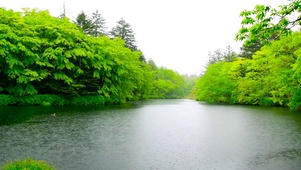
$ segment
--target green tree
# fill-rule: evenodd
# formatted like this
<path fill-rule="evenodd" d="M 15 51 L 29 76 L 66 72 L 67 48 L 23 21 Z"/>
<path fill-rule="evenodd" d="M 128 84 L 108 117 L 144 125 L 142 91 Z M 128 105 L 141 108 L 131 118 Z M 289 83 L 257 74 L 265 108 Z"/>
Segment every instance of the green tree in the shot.
<path fill-rule="evenodd" d="M 223 60 L 223 55 L 221 50 L 219 49 L 218 49 L 213 52 L 210 51 L 208 54 L 209 58 L 207 65 L 208 66 L 212 64 L 214 64 L 222 60 Z"/>
<path fill-rule="evenodd" d="M 90 19 L 88 15 L 86 15 L 84 11 L 81 11 L 77 16 L 74 22 L 78 27 L 80 31 L 88 35 L 91 35 L 93 28 L 93 23 L 91 19 Z"/>
<path fill-rule="evenodd" d="M 242 27 L 236 35 L 236 40 L 245 40 L 245 45 L 250 45 L 254 43 L 262 42 L 264 44 L 268 43 L 273 40 L 279 39 L 281 35 L 288 35 L 292 33 L 292 29 L 295 25 L 300 26 L 301 22 L 301 18 L 300 14 L 301 8 L 301 0 L 293 0 L 285 5 L 281 5 L 277 8 L 272 8 L 271 6 L 261 5 L 256 5 L 253 10 L 245 10 L 241 12 L 240 16 L 242 17 L 242 22 L 241 20 Z"/>
<path fill-rule="evenodd" d="M 151 91 L 153 75 L 150 68 L 147 64 L 140 61 L 141 52 L 137 51 L 133 51 L 124 46 L 124 41 L 118 38 L 113 40 L 106 36 L 93 37 L 81 32 L 75 24 L 66 19 L 60 19 L 50 16 L 47 11 L 42 11 L 26 9 L 22 12 L 14 12 L 0 8 L 0 78 L 6 81 L 0 81 L 0 94 L 10 94 L 18 96 L 41 94 L 60 94 L 66 96 L 91 95 L 100 95 L 105 97 L 107 102 L 112 103 L 119 103 L 128 100 L 135 100 L 149 97 Z"/>
<path fill-rule="evenodd" d="M 239 58 L 231 62 L 220 61 L 214 64 L 209 65 L 204 75 L 197 81 L 197 100 L 212 102 L 221 102 L 255 105 L 278 106 L 288 106 L 293 109 L 301 109 L 301 92 L 300 88 L 301 82 L 300 76 L 301 70 L 300 60 L 301 56 L 300 48 L 301 44 L 301 33 L 300 31 L 288 36 L 284 36 L 279 39 L 272 42 L 268 45 L 264 46 L 252 56 L 252 59 Z"/>
<path fill-rule="evenodd" d="M 141 55 L 139 59 L 140 61 L 145 63 L 146 61 L 146 59 L 144 55 L 141 50 L 137 50 L 141 52 Z"/>
<path fill-rule="evenodd" d="M 229 45 L 227 46 L 226 47 L 226 48 L 223 54 L 223 60 L 227 62 L 231 62 L 235 60 L 235 57 L 236 59 L 238 55 L 236 54 L 230 45 Z"/>
<path fill-rule="evenodd" d="M 25 95 L 36 94 L 37 91 L 33 84 L 36 81 L 40 81 L 46 78 L 50 74 L 46 69 L 51 69 L 52 65 L 47 61 L 44 61 L 40 56 L 40 50 L 46 49 L 41 45 L 47 40 L 37 38 L 39 34 L 39 29 L 47 29 L 46 27 L 41 28 L 40 21 L 38 20 L 52 20 L 47 16 L 49 16 L 48 12 L 44 11 L 40 12 L 38 16 L 37 10 L 33 10 L 25 9 L 23 13 L 16 13 L 11 10 L 6 11 L 6 10 L 0 7 L 1 18 L 0 25 L 0 29 L 1 43 L 0 41 L 1 50 L 0 55 L 2 59 L 1 76 L 2 80 L 7 80 L 2 82 L 2 86 L 4 86 L 5 91 L 15 95 Z M 66 20 L 60 20 L 59 23 L 63 24 Z M 39 69 L 42 64 L 45 69 Z M 52 21 L 45 21 L 50 22 Z"/>
<path fill-rule="evenodd" d="M 91 20 L 92 24 L 91 35 L 95 37 L 102 36 L 108 35 L 107 34 L 107 30 L 106 32 L 107 27 L 104 25 L 106 24 L 105 20 L 98 11 L 97 9 L 93 14 L 92 12 L 92 22 Z"/>
<path fill-rule="evenodd" d="M 151 68 L 153 70 L 157 70 L 158 68 L 154 61 L 155 60 L 149 59 L 147 62 L 147 63 Z"/>
<path fill-rule="evenodd" d="M 154 70 L 155 77 L 154 78 L 153 84 L 152 97 L 155 98 L 179 98 L 184 97 L 186 91 L 185 90 L 185 80 L 184 76 L 181 75 L 174 71 L 173 70 L 162 67 L 158 68 L 159 69 Z"/>
<path fill-rule="evenodd" d="M 117 25 L 111 29 L 113 30 L 110 31 L 110 35 L 114 38 L 118 37 L 119 38 L 123 39 L 125 42 L 125 46 L 132 50 L 132 51 L 136 51 L 137 49 L 135 37 L 135 35 L 129 23 L 127 23 L 122 17 L 118 22 L 117 20 Z"/>
<path fill-rule="evenodd" d="M 264 45 L 259 41 L 258 41 L 254 42 L 254 43 L 247 46 L 248 45 L 243 44 L 241 48 L 240 49 L 241 51 L 240 52 L 239 57 L 244 58 L 246 58 L 251 59 L 254 53 L 261 49 L 261 47 Z"/>
<path fill-rule="evenodd" d="M 224 52 L 223 52 L 219 49 L 215 50 L 212 54 L 212 52 L 209 52 L 208 57 L 209 55 L 209 61 L 208 59 L 207 66 L 208 66 L 212 64 L 214 64 L 220 61 L 224 61 L 229 62 L 233 61 L 234 59 L 238 57 L 239 56 L 235 53 L 230 45 L 229 45 L 227 46 L 226 47 L 226 48 Z"/>
<path fill-rule="evenodd" d="M 197 81 L 200 77 L 196 75 L 185 75 L 185 95 L 191 98 L 197 98 L 195 97 L 196 89 L 196 85 Z"/>
<path fill-rule="evenodd" d="M 197 87 L 196 94 L 197 100 L 201 101 L 205 101 L 211 103 L 233 103 L 232 92 L 234 90 L 236 81 L 232 80 L 229 74 L 229 69 L 231 68 L 232 64 L 231 62 L 219 61 L 219 62 L 209 65 L 204 75 L 200 77 L 198 81 L 197 82 L 196 89 Z"/>

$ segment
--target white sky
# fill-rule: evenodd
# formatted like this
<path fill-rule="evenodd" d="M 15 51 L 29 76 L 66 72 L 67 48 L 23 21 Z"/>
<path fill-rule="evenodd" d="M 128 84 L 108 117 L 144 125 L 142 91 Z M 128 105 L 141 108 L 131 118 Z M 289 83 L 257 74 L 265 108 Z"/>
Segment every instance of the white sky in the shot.
<path fill-rule="evenodd" d="M 91 17 L 96 8 L 105 19 L 109 30 L 116 25 L 116 22 L 122 18 L 131 25 L 136 37 L 138 48 L 141 49 L 147 59 L 153 59 L 158 66 L 163 66 L 177 71 L 181 74 L 198 74 L 204 70 L 204 66 L 208 59 L 208 52 L 213 51 L 219 48 L 223 50 L 227 45 L 231 45 L 237 53 L 242 43 L 234 40 L 236 34 L 240 28 L 240 20 L 239 15 L 242 10 L 247 9 L 253 9 L 256 4 L 260 4 L 271 5 L 275 7 L 288 1 L 286 0 L 209 0 L 205 1 L 199 0 L 84 0 L 86 1 L 78 0 L 0 0 L 0 6 L 17 11 L 24 7 L 33 8 L 37 8 L 41 10 L 49 10 L 52 16 L 58 16 L 62 10 L 64 1 L 68 12 L 68 17 L 74 19 L 78 13 L 82 10 Z"/>

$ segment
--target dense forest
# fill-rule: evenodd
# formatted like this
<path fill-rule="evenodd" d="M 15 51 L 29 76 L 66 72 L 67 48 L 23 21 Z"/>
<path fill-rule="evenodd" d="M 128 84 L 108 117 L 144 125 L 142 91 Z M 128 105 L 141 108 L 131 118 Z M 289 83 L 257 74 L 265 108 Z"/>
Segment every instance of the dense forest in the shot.
<path fill-rule="evenodd" d="M 122 18 L 111 31 L 106 31 L 105 21 L 98 11 L 94 12 L 91 17 L 82 12 L 77 16 L 75 21 L 72 21 L 63 14 L 59 17 L 54 17 L 50 15 L 48 11 L 40 11 L 36 9 L 25 9 L 21 12 L 17 12 L 0 7 L 0 105 L 21 105 L 19 104 L 31 105 L 98 104 L 115 104 L 131 100 L 136 100 L 152 98 L 180 98 L 188 94 L 192 86 L 186 84 L 185 76 L 181 75 L 173 70 L 162 67 L 157 67 L 153 60 L 146 61 L 143 54 L 136 45 L 134 33 L 130 25 Z"/>
<path fill-rule="evenodd" d="M 226 55 L 217 51 L 211 55 L 205 72 L 199 79 L 197 83 L 197 100 L 213 103 L 245 104 L 250 105 L 279 106 L 287 106 L 293 109 L 301 109 L 301 32 L 296 29 L 291 29 L 301 25 L 300 15 L 296 17 L 296 14 L 300 14 L 301 8 L 301 4 L 300 0 L 295 0 L 286 5 L 279 6 L 278 8 L 273 8 L 263 5 L 257 5 L 254 10 L 245 10 L 241 13 L 242 21 L 242 27 L 236 36 L 237 40 L 245 41 L 240 54 Z"/>

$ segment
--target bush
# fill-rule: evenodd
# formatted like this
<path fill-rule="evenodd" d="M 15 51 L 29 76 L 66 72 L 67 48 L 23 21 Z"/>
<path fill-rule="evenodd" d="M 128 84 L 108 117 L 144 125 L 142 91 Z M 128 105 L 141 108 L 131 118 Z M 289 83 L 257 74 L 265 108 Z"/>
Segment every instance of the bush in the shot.
<path fill-rule="evenodd" d="M 4 170 L 55 170 L 55 168 L 49 164 L 44 162 L 45 161 L 40 161 L 29 158 L 27 158 L 23 160 L 16 160 L 13 162 L 8 162 L 1 168 Z"/>
<path fill-rule="evenodd" d="M 0 94 L 0 106 L 3 105 L 1 106 L 5 105 L 4 106 L 8 105 L 12 105 L 17 103 L 17 98 L 11 95 Z"/>
<path fill-rule="evenodd" d="M 65 98 L 64 96 L 51 94 L 41 94 L 24 96 L 20 96 L 8 95 L 0 94 L 0 106 L 7 105 L 39 105 L 43 106 L 66 105 L 96 105 L 113 104 L 120 103 L 120 101 L 114 100 L 111 98 L 104 98 L 103 96 L 99 95 L 89 95 L 73 97 L 69 97 Z"/>
<path fill-rule="evenodd" d="M 105 99 L 103 96 L 99 95 L 94 95 L 88 96 L 89 95 L 85 96 L 81 96 L 71 98 L 68 104 L 73 105 L 104 105 L 106 100 Z"/>
<path fill-rule="evenodd" d="M 19 105 L 41 105 L 45 106 L 56 105 L 64 105 L 65 101 L 64 97 L 58 95 L 44 94 L 42 95 L 32 95 L 19 97 Z"/>
<path fill-rule="evenodd" d="M 292 109 L 296 109 L 294 110 L 301 109 L 301 90 L 295 90 L 291 98 L 289 104 L 288 102 L 288 106 Z"/>

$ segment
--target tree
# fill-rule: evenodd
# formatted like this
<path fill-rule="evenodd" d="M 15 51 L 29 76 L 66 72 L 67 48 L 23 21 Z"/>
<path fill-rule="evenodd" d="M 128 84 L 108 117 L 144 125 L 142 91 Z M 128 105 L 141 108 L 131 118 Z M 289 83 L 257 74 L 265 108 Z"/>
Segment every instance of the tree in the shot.
<path fill-rule="evenodd" d="M 205 74 L 197 81 L 197 99 L 200 100 L 210 102 L 220 102 L 244 104 L 255 105 L 278 106 L 288 106 L 293 109 L 301 109 L 301 68 L 301 32 L 297 31 L 288 36 L 283 36 L 267 45 L 264 46 L 253 55 L 251 59 L 239 58 L 231 62 L 220 61 L 208 66 Z"/>
<path fill-rule="evenodd" d="M 142 62 L 146 63 L 146 59 L 143 53 L 141 52 L 143 51 L 137 50 L 140 51 L 142 55 L 140 56 L 139 60 Z"/>
<path fill-rule="evenodd" d="M 212 64 L 216 63 L 222 60 L 223 60 L 223 56 L 221 51 L 222 50 L 218 49 L 216 50 L 212 53 L 210 50 L 208 54 L 209 58 L 209 59 L 207 63 L 207 67 Z"/>
<path fill-rule="evenodd" d="M 97 9 L 93 14 L 92 12 L 92 22 L 91 20 L 92 24 L 91 35 L 95 37 L 102 36 L 108 35 L 107 34 L 106 29 L 108 28 L 106 27 L 105 26 L 105 22 L 106 24 L 105 20 L 98 11 Z"/>
<path fill-rule="evenodd" d="M 212 54 L 212 52 L 209 52 L 208 57 L 209 55 L 209 61 L 207 63 L 207 67 L 212 64 L 214 64 L 220 61 L 224 61 L 229 62 L 233 61 L 236 57 L 237 59 L 237 55 L 233 50 L 229 44 L 227 47 L 226 45 L 226 49 L 223 53 L 220 49 L 215 50 Z"/>
<path fill-rule="evenodd" d="M 18 96 L 29 96 L 39 94 L 57 94 L 65 96 L 91 95 L 102 96 L 110 103 L 119 103 L 128 100 L 136 100 L 149 97 L 152 88 L 153 73 L 148 65 L 140 61 L 141 52 L 137 51 L 133 51 L 124 46 L 124 41 L 118 38 L 113 40 L 106 36 L 93 37 L 81 32 L 75 24 L 66 19 L 61 19 L 50 16 L 49 11 L 42 11 L 26 9 L 22 12 L 14 12 L 0 7 L 0 80 L 0 94 L 8 94 Z"/>
<path fill-rule="evenodd" d="M 154 61 L 151 59 L 150 58 L 147 62 L 147 63 L 151 68 L 153 70 L 157 70 L 158 68 Z"/>
<path fill-rule="evenodd" d="M 219 62 L 212 64 L 208 66 L 205 74 L 198 79 L 196 87 L 197 88 L 196 93 L 197 100 L 201 101 L 205 101 L 211 103 L 233 103 L 232 98 L 232 91 L 234 90 L 236 82 L 229 77 L 230 66 L 231 68 L 232 63 L 230 62 L 219 61 Z"/>
<path fill-rule="evenodd" d="M 75 21 L 74 22 L 78 27 L 80 31 L 88 35 L 90 35 L 93 29 L 93 24 L 91 19 L 90 19 L 88 15 L 86 15 L 82 10 L 77 16 Z"/>
<path fill-rule="evenodd" d="M 117 38 L 116 37 L 123 39 L 125 42 L 125 46 L 132 50 L 132 51 L 136 51 L 137 49 L 135 37 L 135 35 L 129 23 L 127 23 L 122 17 L 118 22 L 117 20 L 117 25 L 111 29 L 110 33 L 113 38 Z"/>
<path fill-rule="evenodd" d="M 257 41 L 253 43 L 247 46 L 248 45 L 243 44 L 243 46 L 239 49 L 241 50 L 239 56 L 239 57 L 244 58 L 246 58 L 251 59 L 254 53 L 258 51 L 263 45 L 260 41 Z"/>
<path fill-rule="evenodd" d="M 185 86 L 185 80 L 184 76 L 181 75 L 173 70 L 162 67 L 155 69 L 154 72 L 155 76 L 153 82 L 152 98 L 180 98 L 184 96 L 186 91 Z"/>
<path fill-rule="evenodd" d="M 266 44 L 274 40 L 278 39 L 283 35 L 288 35 L 292 33 L 292 28 L 296 26 L 300 26 L 301 22 L 301 17 L 300 13 L 301 9 L 301 0 L 291 0 L 287 5 L 281 5 L 277 8 L 271 8 L 271 6 L 260 5 L 256 5 L 254 10 L 245 10 L 241 12 L 240 16 L 242 17 L 242 22 L 241 20 L 242 27 L 236 35 L 236 40 L 242 41 L 245 40 L 245 45 L 248 46 L 255 43 L 261 43 Z M 293 14 L 298 14 L 295 18 Z"/>
<path fill-rule="evenodd" d="M 60 13 L 59 18 L 63 19 L 67 17 L 68 10 L 66 9 L 65 2 L 63 4 L 63 8 L 61 10 L 61 15 Z"/>
<path fill-rule="evenodd" d="M 196 87 L 196 83 L 197 81 L 200 77 L 196 75 L 185 75 L 185 91 L 186 95 L 191 97 L 194 98 L 196 97 L 194 96 L 196 91 L 194 90 L 196 90 L 195 85 Z"/>
<path fill-rule="evenodd" d="M 87 15 L 82 11 L 78 14 L 74 23 L 79 26 L 78 27 L 81 32 L 83 32 L 88 35 L 96 37 L 100 36 L 104 36 L 107 35 L 105 23 L 106 23 L 105 20 L 98 11 L 97 9 L 96 11 L 92 13 L 92 17 L 90 17 Z"/>
<path fill-rule="evenodd" d="M 225 47 L 227 48 L 226 49 L 223 53 L 223 60 L 227 62 L 232 62 L 236 57 L 237 59 L 237 55 L 234 51 L 230 45 L 229 45 Z"/>

